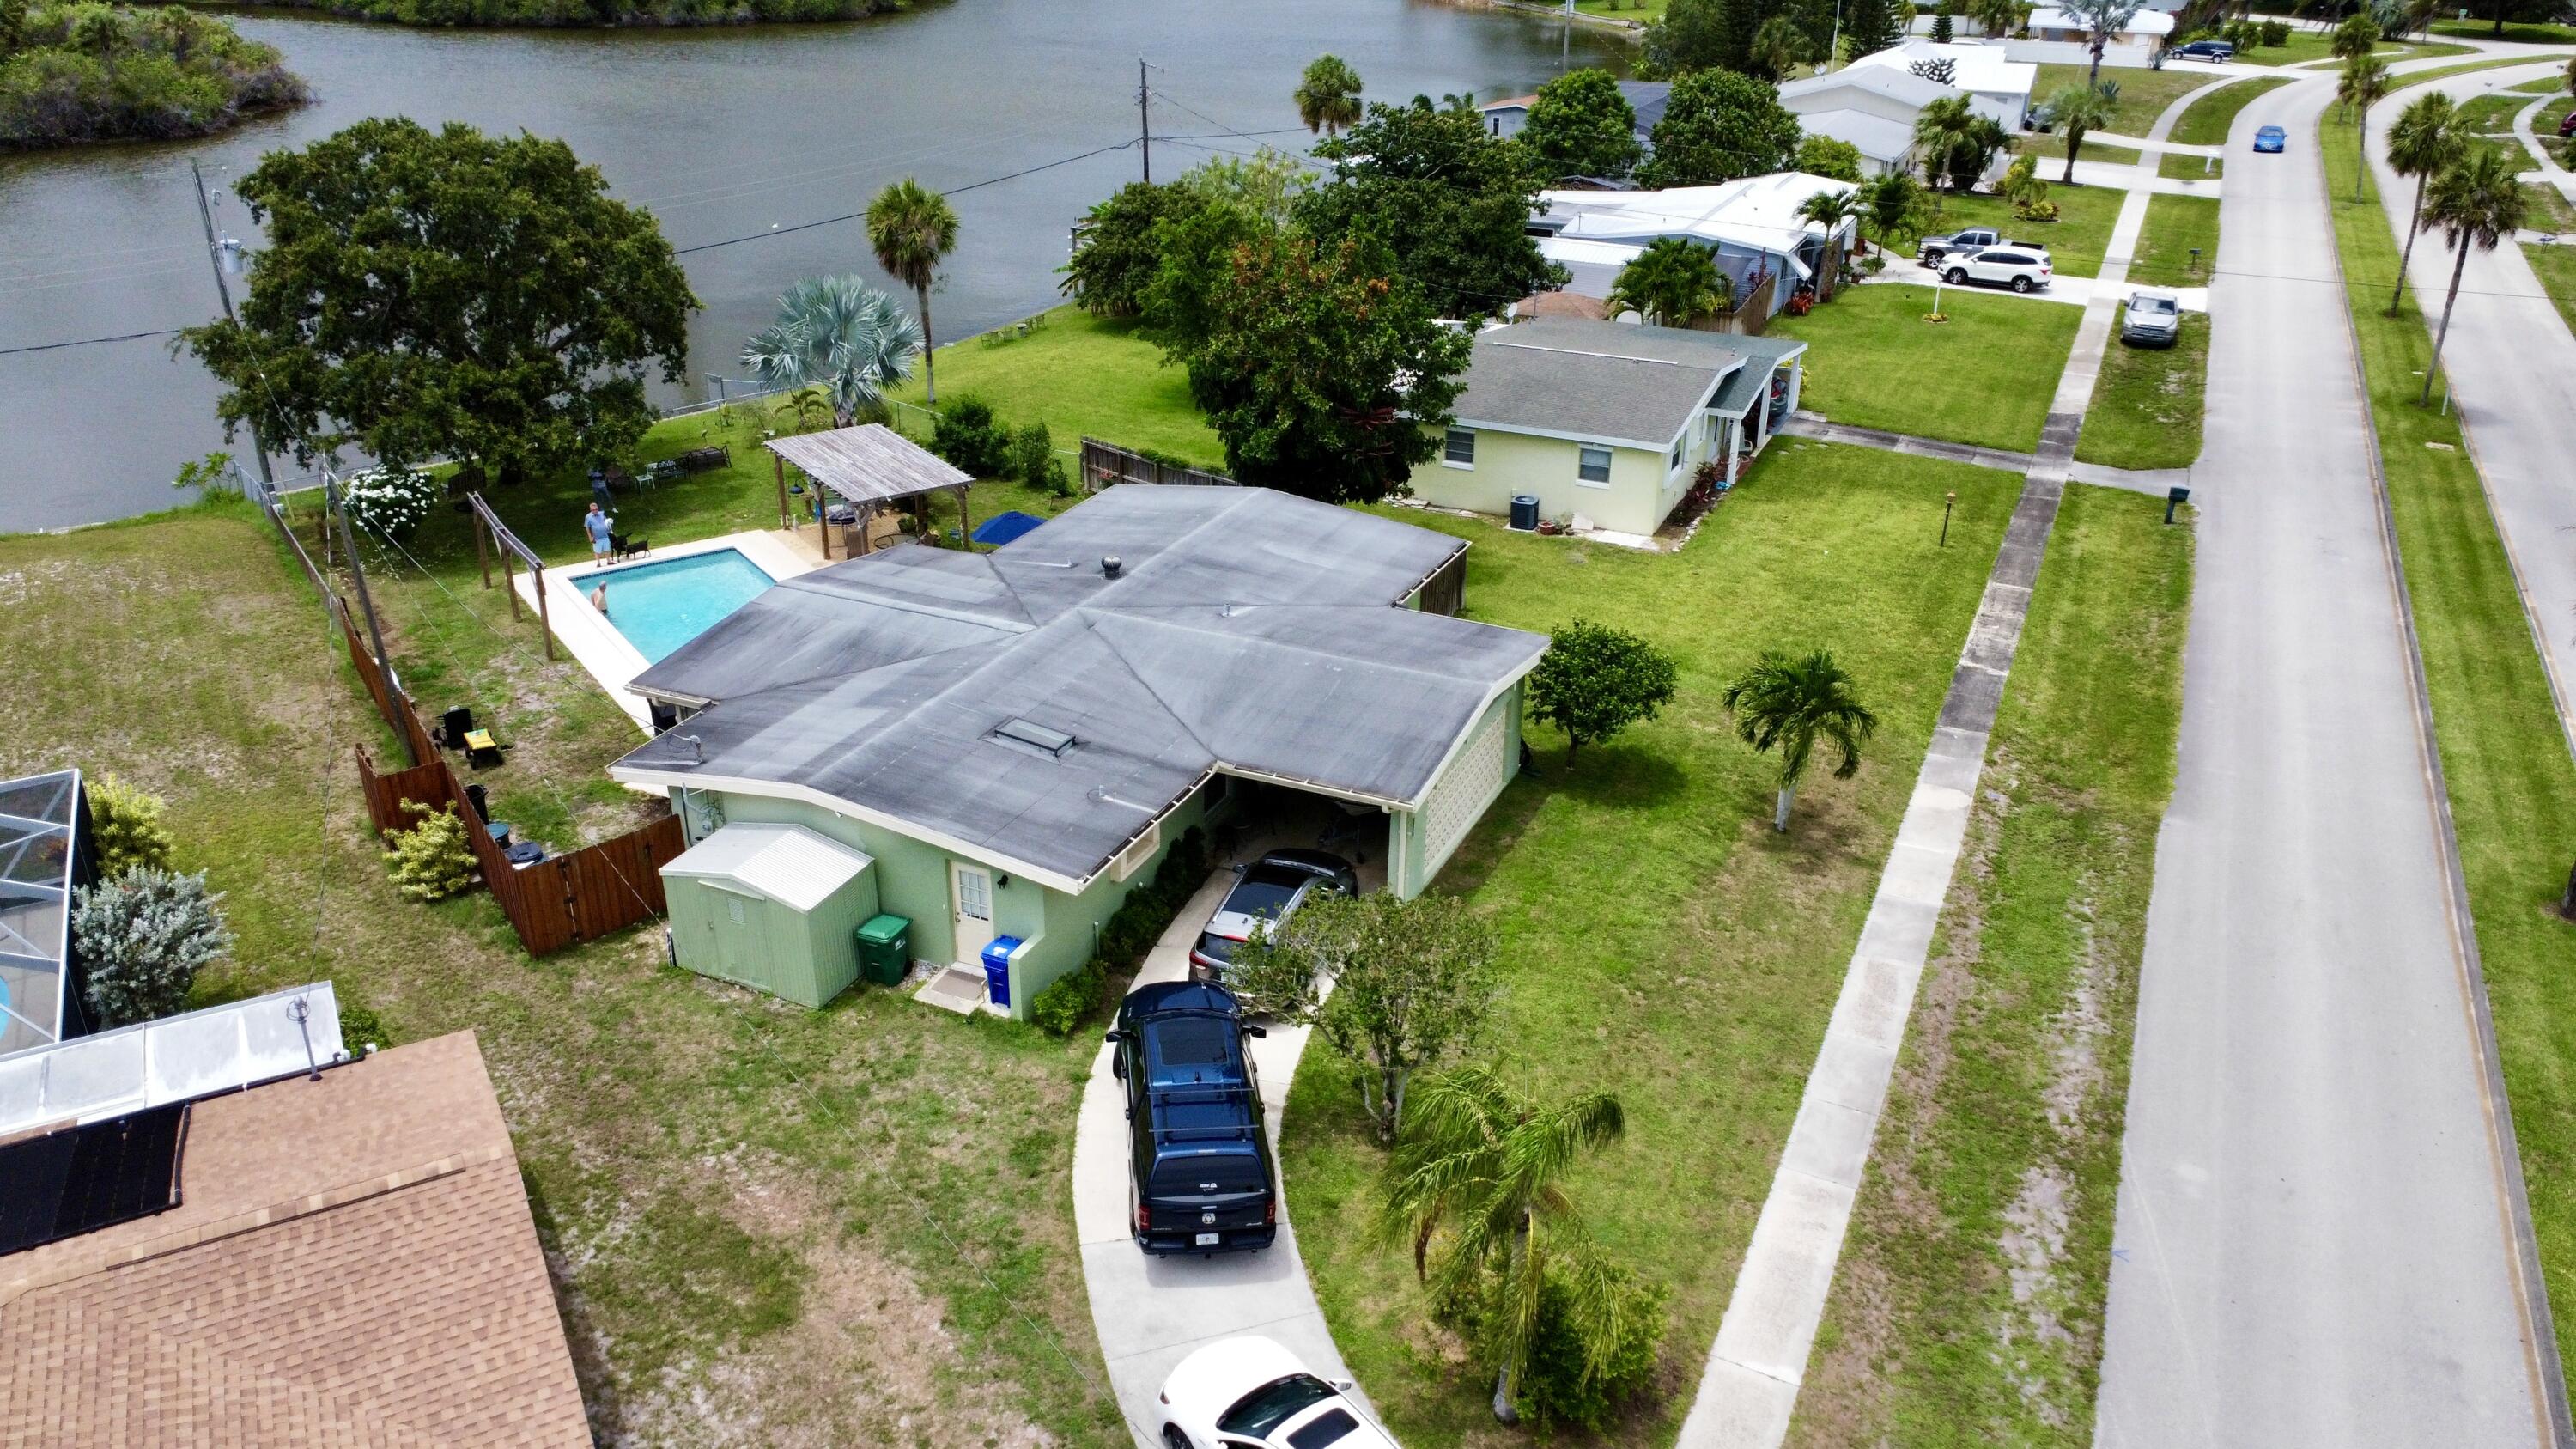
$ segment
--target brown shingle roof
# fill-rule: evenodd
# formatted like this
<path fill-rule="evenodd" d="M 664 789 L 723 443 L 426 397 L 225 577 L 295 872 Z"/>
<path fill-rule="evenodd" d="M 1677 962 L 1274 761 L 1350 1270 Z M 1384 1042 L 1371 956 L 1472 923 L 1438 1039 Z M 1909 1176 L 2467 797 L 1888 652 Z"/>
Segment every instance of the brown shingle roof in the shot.
<path fill-rule="evenodd" d="M 0 1260 L 0 1445 L 588 1445 L 583 1405 L 509 1139 L 471 1032 L 389 1050 L 309 1082 L 300 1077 L 195 1104 L 182 1163 L 181 1207 Z"/>

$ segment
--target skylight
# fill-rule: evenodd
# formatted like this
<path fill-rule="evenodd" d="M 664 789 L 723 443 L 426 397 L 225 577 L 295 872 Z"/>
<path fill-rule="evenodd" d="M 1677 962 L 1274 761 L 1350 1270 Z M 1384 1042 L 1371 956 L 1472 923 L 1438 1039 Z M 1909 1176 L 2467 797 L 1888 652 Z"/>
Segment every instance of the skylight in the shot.
<path fill-rule="evenodd" d="M 1017 717 L 1005 721 L 994 730 L 995 736 L 1029 746 L 1059 757 L 1077 742 L 1073 735 Z"/>

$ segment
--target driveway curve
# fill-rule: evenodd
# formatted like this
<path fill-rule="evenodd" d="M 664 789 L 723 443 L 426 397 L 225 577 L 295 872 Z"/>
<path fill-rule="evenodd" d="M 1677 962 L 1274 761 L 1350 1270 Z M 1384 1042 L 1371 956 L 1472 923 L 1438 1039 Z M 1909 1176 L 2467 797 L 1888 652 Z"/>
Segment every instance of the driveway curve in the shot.
<path fill-rule="evenodd" d="M 1162 1449 L 1159 1389 L 1173 1367 L 1192 1350 L 1217 1339 L 1254 1333 L 1279 1341 L 1321 1377 L 1351 1378 L 1330 1335 L 1298 1250 L 1290 1196 L 1282 1184 L 1278 1240 L 1270 1250 L 1205 1258 L 1149 1258 L 1134 1242 L 1129 1225 L 1128 1160 L 1123 1091 L 1111 1071 L 1111 1052 L 1105 1042 L 1095 1057 L 1079 1110 L 1072 1174 L 1077 1233 L 1094 1326 L 1119 1407 L 1140 1447 Z M 1188 972 L 1187 948 L 1233 882 L 1232 872 L 1220 868 L 1187 903 L 1147 957 L 1135 985 L 1183 979 Z M 1272 1023 L 1266 1037 L 1249 1042 L 1274 1156 L 1288 1092 L 1309 1031 Z"/>

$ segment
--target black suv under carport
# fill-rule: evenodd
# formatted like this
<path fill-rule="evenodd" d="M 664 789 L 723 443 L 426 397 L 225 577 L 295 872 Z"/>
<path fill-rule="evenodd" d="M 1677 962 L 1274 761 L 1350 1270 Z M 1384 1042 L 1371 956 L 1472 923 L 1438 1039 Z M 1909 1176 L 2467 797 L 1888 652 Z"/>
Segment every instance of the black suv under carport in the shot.
<path fill-rule="evenodd" d="M 1263 1032 L 1244 1023 L 1237 999 L 1221 986 L 1189 980 L 1143 986 L 1126 996 L 1108 1040 L 1114 1045 L 1113 1071 L 1124 1085 L 1129 1129 L 1134 1235 L 1148 1253 L 1203 1253 L 1271 1247 L 1277 1235 L 1276 1175 L 1264 1128 L 1257 1078 L 1244 1043 Z"/>

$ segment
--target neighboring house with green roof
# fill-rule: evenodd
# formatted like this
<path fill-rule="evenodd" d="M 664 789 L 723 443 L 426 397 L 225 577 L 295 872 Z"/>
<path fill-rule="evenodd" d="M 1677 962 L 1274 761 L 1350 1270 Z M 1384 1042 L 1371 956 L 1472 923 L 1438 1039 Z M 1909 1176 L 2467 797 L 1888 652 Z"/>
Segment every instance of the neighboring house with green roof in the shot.
<path fill-rule="evenodd" d="M 1730 486 L 1796 406 L 1805 341 L 1568 318 L 1545 318 L 1487 329 L 1476 338 L 1468 372 L 1437 460 L 1414 471 L 1410 484 L 1416 499 L 1433 506 L 1509 516 L 1514 497 L 1534 497 L 1542 519 L 1573 519 L 1579 529 L 1649 537 L 1679 505 L 1703 462 L 1717 462 L 1722 487 Z"/>

